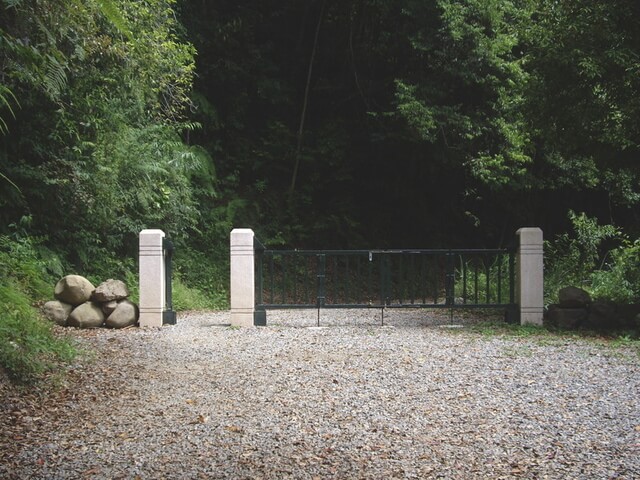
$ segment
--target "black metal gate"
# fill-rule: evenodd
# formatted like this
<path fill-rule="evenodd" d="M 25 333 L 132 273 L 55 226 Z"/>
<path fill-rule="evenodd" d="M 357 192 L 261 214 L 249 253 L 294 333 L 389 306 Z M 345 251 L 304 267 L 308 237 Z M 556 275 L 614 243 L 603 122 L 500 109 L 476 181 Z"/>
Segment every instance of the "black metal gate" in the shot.
<path fill-rule="evenodd" d="M 256 325 L 266 324 L 266 309 L 318 308 L 318 318 L 321 308 L 381 308 L 384 323 L 384 308 L 483 308 L 504 309 L 506 320 L 516 321 L 515 290 L 515 252 L 510 249 L 354 250 L 270 250 L 256 241 Z"/>

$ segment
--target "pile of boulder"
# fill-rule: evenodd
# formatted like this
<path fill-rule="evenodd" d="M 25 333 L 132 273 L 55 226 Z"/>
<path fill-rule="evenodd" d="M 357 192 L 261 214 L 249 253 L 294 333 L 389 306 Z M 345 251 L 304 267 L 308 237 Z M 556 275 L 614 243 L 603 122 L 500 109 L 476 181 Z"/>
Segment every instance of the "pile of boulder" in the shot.
<path fill-rule="evenodd" d="M 545 324 L 563 329 L 574 329 L 581 328 L 591 330 L 602 330 L 607 331 L 628 328 L 640 328 L 640 305 L 634 304 L 618 304 L 602 301 L 593 301 L 589 293 L 578 287 L 569 286 L 559 290 L 559 302 L 549 306 L 545 313 Z"/>
<path fill-rule="evenodd" d="M 78 275 L 67 275 L 57 282 L 54 292 L 55 300 L 45 303 L 43 310 L 45 316 L 59 325 L 80 328 L 95 328 L 104 326 L 112 328 L 122 328 L 134 325 L 138 322 L 139 313 L 138 306 L 129 300 L 129 291 L 125 283 L 119 280 L 110 279 L 100 284 L 97 288 L 87 279 Z"/>

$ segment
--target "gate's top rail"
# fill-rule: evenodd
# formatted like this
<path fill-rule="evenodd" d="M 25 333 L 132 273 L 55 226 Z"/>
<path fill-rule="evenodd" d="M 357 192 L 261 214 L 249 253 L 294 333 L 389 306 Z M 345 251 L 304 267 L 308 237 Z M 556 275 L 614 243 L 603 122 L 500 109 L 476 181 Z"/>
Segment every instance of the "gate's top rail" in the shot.
<path fill-rule="evenodd" d="M 385 254 L 435 254 L 439 255 L 446 254 L 496 254 L 513 253 L 515 250 L 511 248 L 485 249 L 389 249 L 372 249 L 368 250 L 364 249 L 342 250 L 338 249 L 334 250 L 294 249 L 268 249 L 261 245 L 255 249 L 261 253 L 269 254 L 290 255 L 354 255 Z"/>

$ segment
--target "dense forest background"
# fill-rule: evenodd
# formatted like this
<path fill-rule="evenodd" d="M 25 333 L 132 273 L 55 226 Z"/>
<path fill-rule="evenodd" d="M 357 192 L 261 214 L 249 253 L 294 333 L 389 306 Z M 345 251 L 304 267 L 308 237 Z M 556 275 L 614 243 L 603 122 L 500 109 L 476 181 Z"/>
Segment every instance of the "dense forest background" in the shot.
<path fill-rule="evenodd" d="M 176 242 L 178 281 L 221 306 L 226 298 L 229 231 L 234 227 L 253 227 L 264 244 L 324 248 L 503 246 L 511 243 L 517 227 L 540 226 L 549 240 L 549 257 L 564 268 L 557 276 L 569 282 L 578 268 L 628 265 L 638 257 L 640 182 L 640 3 L 634 0 L 441 0 L 430 2 L 414 0 L 0 0 L 0 245 L 5 279 L 16 275 L 16 262 L 35 266 L 25 278 L 79 273 L 103 279 L 120 276 L 135 282 L 138 232 L 144 228 L 162 228 Z M 640 280 L 624 278 L 633 297 L 639 293 Z M 604 257 L 600 249 L 608 240 L 618 253 Z"/>

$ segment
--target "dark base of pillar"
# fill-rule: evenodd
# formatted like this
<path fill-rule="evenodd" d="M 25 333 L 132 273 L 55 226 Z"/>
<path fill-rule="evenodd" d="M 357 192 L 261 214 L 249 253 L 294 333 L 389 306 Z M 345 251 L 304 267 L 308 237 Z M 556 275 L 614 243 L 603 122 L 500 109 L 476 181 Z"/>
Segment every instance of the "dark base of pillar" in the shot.
<path fill-rule="evenodd" d="M 519 324 L 520 322 L 520 313 L 519 306 L 515 305 L 517 306 L 509 307 L 505 310 L 505 322 L 511 324 Z"/>
<path fill-rule="evenodd" d="M 254 313 L 254 326 L 265 326 L 267 325 L 266 316 L 266 310 L 255 310 Z"/>
<path fill-rule="evenodd" d="M 171 310 L 165 310 L 167 311 L 163 311 L 163 325 L 175 325 L 177 322 L 176 312 Z"/>

